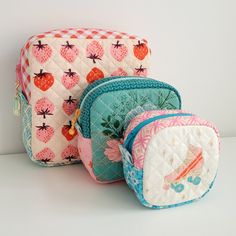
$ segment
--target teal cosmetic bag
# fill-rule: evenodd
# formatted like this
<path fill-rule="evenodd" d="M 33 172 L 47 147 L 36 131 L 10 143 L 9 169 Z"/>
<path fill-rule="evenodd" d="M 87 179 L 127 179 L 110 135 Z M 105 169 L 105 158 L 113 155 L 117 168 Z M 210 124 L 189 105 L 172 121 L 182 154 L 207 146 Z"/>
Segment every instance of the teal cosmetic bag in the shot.
<path fill-rule="evenodd" d="M 150 78 L 136 77 L 131 77 L 113 77 L 97 81 L 87 87 L 84 91 L 74 117 L 70 131 L 72 135 L 76 132 L 78 133 L 78 150 L 82 161 L 92 177 L 99 182 L 106 183 L 124 179 L 122 163 L 122 157 L 118 145 L 123 143 L 123 138 L 124 124 L 128 124 L 133 117 L 147 110 L 158 110 L 181 109 L 181 100 L 178 91 L 170 85 Z"/>

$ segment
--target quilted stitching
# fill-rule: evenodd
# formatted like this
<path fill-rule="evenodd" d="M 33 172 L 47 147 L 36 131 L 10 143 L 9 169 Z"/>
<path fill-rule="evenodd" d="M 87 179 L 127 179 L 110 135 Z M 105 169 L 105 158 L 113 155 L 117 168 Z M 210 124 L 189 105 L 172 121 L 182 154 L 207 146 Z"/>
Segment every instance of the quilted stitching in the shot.
<path fill-rule="evenodd" d="M 23 137 L 23 142 L 26 149 L 27 153 L 32 160 L 31 142 L 31 127 L 32 123 L 31 118 L 32 116 L 31 107 L 30 107 L 25 99 L 24 95 L 21 93 L 19 93 L 21 101 L 22 119 L 22 123 L 23 129 L 22 133 Z"/>
<path fill-rule="evenodd" d="M 219 147 L 218 142 L 219 134 L 215 127 L 208 122 L 197 117 L 195 116 L 189 117 L 179 118 L 177 122 L 173 120 L 177 118 L 166 119 L 162 121 L 168 125 L 164 130 L 165 125 L 160 127 L 160 122 L 153 122 L 151 125 L 155 127 L 154 132 L 149 134 L 149 139 L 145 146 L 140 148 L 145 150 L 145 155 L 143 168 L 136 169 L 135 166 L 128 162 L 123 150 L 124 172 L 126 180 L 134 191 L 143 205 L 154 208 L 163 208 L 176 206 L 191 202 L 204 196 L 209 190 L 212 187 L 216 174 L 218 162 L 218 153 Z M 203 153 L 204 163 L 200 171 L 196 172 L 202 177 L 200 187 L 192 185 L 188 182 L 184 182 L 186 190 L 176 195 L 173 189 L 171 189 L 167 192 L 152 192 L 160 186 L 164 186 L 164 176 L 168 173 L 175 173 L 175 168 L 183 163 L 184 153 L 180 154 L 180 150 L 189 150 L 187 144 L 188 143 L 194 143 L 197 147 L 202 147 Z M 165 113 L 171 113 L 171 111 L 149 111 L 135 117 L 131 122 L 124 137 L 127 138 L 129 132 L 147 117 L 148 118 Z M 175 132 L 171 129 L 180 130 L 185 127 L 189 128 L 182 131 L 187 141 L 187 143 Z M 150 162 L 150 160 L 157 156 L 169 155 L 171 152 L 172 156 L 166 156 L 158 162 Z M 147 125 L 142 129 L 140 133 L 145 132 L 149 125 Z M 136 174 L 132 181 L 130 177 L 135 170 Z M 156 204 L 158 202 L 167 202 L 163 205 Z M 160 137 L 158 142 L 152 137 L 157 137 Z M 166 136 L 160 135 L 162 131 L 165 132 Z M 137 148 L 134 144 L 133 149 L 134 153 Z M 170 124 L 172 124 L 172 128 L 168 129 Z M 175 152 L 174 146 L 176 147 L 178 152 Z M 133 158 L 135 161 L 135 154 L 133 154 Z M 167 201 L 172 202 L 172 204 L 168 204 Z M 212 144 L 215 149 L 211 148 Z M 173 111 L 177 113 L 181 111 Z M 153 115 L 148 115 L 149 113 Z"/>
<path fill-rule="evenodd" d="M 145 78 L 147 79 L 138 79 L 135 77 L 127 77 L 121 78 L 113 81 L 92 91 L 87 98 L 83 102 L 83 106 L 79 108 L 81 109 L 80 122 L 82 127 L 83 135 L 88 138 L 90 137 L 90 126 L 86 124 L 90 124 L 90 108 L 95 100 L 102 94 L 121 90 L 130 90 L 134 89 L 139 90 L 150 88 L 150 92 L 153 88 L 160 89 L 164 89 L 158 93 L 157 98 L 157 105 L 159 109 L 174 109 L 177 107 L 172 104 L 172 99 L 174 103 L 177 95 L 179 102 L 181 108 L 181 101 L 180 96 L 177 90 L 171 86 L 165 83 L 151 79 Z M 126 106 L 129 107 L 129 100 L 126 100 Z M 137 96 L 134 92 L 133 96 Z M 164 92 L 168 90 L 167 94 Z M 132 78 L 132 80 L 129 79 Z M 153 104 L 148 104 L 151 105 Z"/>
<path fill-rule="evenodd" d="M 166 206 L 153 205 L 147 202 L 144 197 L 143 192 L 143 170 L 138 170 L 140 169 L 135 168 L 135 166 L 129 162 L 127 160 L 124 155 L 122 156 L 123 162 L 124 173 L 125 179 L 128 185 L 135 193 L 138 199 L 141 203 L 143 205 L 147 207 L 160 210 L 161 209 L 170 208 L 180 206 L 191 203 L 200 199 L 206 195 L 209 192 L 213 185 L 215 178 L 210 185 L 208 190 L 201 196 L 200 197 L 193 200 L 182 202 L 177 204 L 165 205 Z"/>
<path fill-rule="evenodd" d="M 169 118 L 161 120 L 159 120 L 145 126 L 137 135 L 134 141 L 132 151 L 134 159 L 134 163 L 136 167 L 141 168 L 142 168 L 144 157 L 148 143 L 154 133 L 158 132 L 160 130 L 171 126 L 192 125 L 201 125 L 210 127 L 215 130 L 217 137 L 219 137 L 219 134 L 217 130 L 212 124 L 207 121 L 200 118 L 194 115 L 189 117 L 184 117 L 180 116 L 180 117 Z M 132 121 L 127 130 L 131 131 L 131 127 L 133 128 L 132 129 L 136 126 L 138 121 L 142 120 L 142 115 L 144 119 L 146 115 L 146 113 L 145 113 L 144 113 L 132 120 Z M 151 111 L 147 113 L 152 113 L 152 117 L 159 114 L 161 112 Z M 164 111 L 164 115 L 165 114 L 169 113 L 169 111 Z M 139 140 L 147 140 L 144 142 L 139 142 Z M 126 138 L 127 138 L 128 132 L 126 132 L 125 137 Z M 142 148 L 135 147 L 136 145 L 141 147 Z M 174 111 L 174 113 L 178 112 L 179 111 Z"/>
<path fill-rule="evenodd" d="M 71 30 L 69 32 L 64 31 L 62 37 L 59 37 L 58 32 L 49 32 L 43 35 L 32 37 L 26 44 L 24 48 L 21 52 L 21 68 L 23 76 L 23 81 L 22 90 L 26 89 L 25 92 L 30 101 L 32 113 L 32 142 L 31 151 L 33 150 L 32 158 L 34 159 L 36 154 L 40 152 L 45 147 L 49 147 L 55 154 L 55 159 L 47 165 L 68 164 L 68 161 L 62 160 L 61 153 L 68 145 L 77 146 L 77 138 L 75 138 L 69 142 L 62 136 L 61 131 L 62 127 L 67 124 L 72 117 L 65 114 L 61 107 L 64 100 L 70 96 L 78 100 L 83 91 L 87 85 L 87 83 L 85 79 L 91 68 L 95 66 L 103 70 L 105 76 L 110 76 L 113 71 L 120 67 L 124 68 L 129 75 L 133 74 L 135 69 L 141 66 L 148 68 L 150 54 L 148 54 L 144 60 L 132 59 L 127 57 L 121 62 L 117 62 L 108 52 L 112 43 L 116 42 L 118 37 L 120 42 L 129 45 L 130 49 L 136 43 L 139 38 L 123 34 L 119 38 L 119 34 L 106 31 L 98 33 L 93 32 L 94 38 L 98 39 L 100 34 L 102 38 L 98 40 L 103 47 L 104 47 L 105 53 L 102 58 L 102 61 L 97 60 L 95 65 L 93 64 L 92 60 L 86 58 L 86 47 L 93 39 L 89 33 L 89 29 L 85 29 L 82 36 L 82 32 L 78 32 L 78 38 L 74 37 Z M 35 114 L 35 105 L 38 99 L 44 97 L 48 97 L 55 105 L 53 116 L 46 116 L 46 125 L 53 127 L 54 131 L 54 137 L 46 144 L 41 143 L 35 138 L 36 132 L 35 126 L 40 126 L 45 120 Z M 51 58 L 42 65 L 37 62 L 32 54 L 32 46 L 39 39 L 50 46 L 53 52 Z M 54 80 L 53 86 L 47 91 L 43 93 L 34 85 L 33 81 L 34 73 L 38 73 L 41 68 L 43 71 L 52 73 Z M 79 55 L 73 64 L 69 63 L 64 60 L 61 60 L 60 49 L 61 45 L 64 44 L 68 37 L 70 42 L 79 47 L 80 51 Z M 80 80 L 78 84 L 69 91 L 61 84 L 61 78 L 64 72 L 68 70 L 69 68 L 79 74 Z M 84 37 L 85 34 L 89 37 Z"/>
<path fill-rule="evenodd" d="M 100 29 L 96 29 L 80 28 L 82 29 L 68 28 L 70 29 L 59 30 L 55 30 L 46 32 L 39 35 L 32 36 L 26 43 L 24 47 L 22 48 L 21 53 L 21 58 L 20 60 L 21 68 L 23 76 L 22 87 L 24 94 L 26 94 L 27 99 L 30 100 L 31 96 L 30 79 L 29 60 L 28 56 L 29 56 L 28 50 L 30 46 L 34 41 L 39 40 L 46 38 L 54 38 L 59 39 L 57 38 L 72 39 L 104 39 L 112 39 L 112 40 L 116 39 L 121 40 L 119 39 L 126 40 L 134 40 L 138 41 L 139 40 L 145 42 L 147 45 L 147 41 L 146 39 L 142 39 L 136 36 L 127 34 L 122 32 L 112 31 Z"/>
<path fill-rule="evenodd" d="M 33 155 L 31 147 L 32 135 L 32 109 L 31 107 L 26 100 L 23 94 L 21 93 L 19 93 L 21 101 L 21 105 L 22 121 L 22 125 L 23 129 L 22 131 L 23 143 L 26 149 L 28 155 L 32 161 L 40 165 L 45 166 L 58 166 L 66 164 L 74 164 L 82 162 L 80 160 L 76 160 L 68 161 L 61 163 L 56 163 L 48 162 L 46 163 L 42 161 L 36 159 Z"/>
<path fill-rule="evenodd" d="M 203 130 L 201 139 L 199 139 L 196 128 L 198 126 L 188 126 L 188 133 L 184 134 L 187 137 L 197 146 L 201 147 L 204 151 L 203 155 L 204 157 L 204 164 L 201 171 L 199 173 L 202 179 L 201 181 L 201 185 L 197 186 L 192 185 L 185 180 L 181 181 L 185 186 L 183 193 L 177 193 L 171 189 L 167 193 L 166 195 L 154 194 L 150 197 L 151 193 L 149 194 L 144 194 L 145 197 L 149 196 L 149 202 L 160 202 L 158 203 L 169 201 L 176 203 L 180 203 L 190 199 L 195 199 L 197 195 L 199 197 L 204 194 L 209 187 L 216 174 L 217 167 L 218 161 L 218 154 L 214 152 L 214 154 L 212 153 L 212 149 L 209 149 L 209 141 L 212 137 L 210 134 L 216 139 L 216 135 L 212 129 L 207 127 Z M 160 145 L 152 145 L 149 142 L 147 153 L 156 153 L 156 155 L 161 155 L 161 150 L 167 150 L 167 153 L 172 153 L 173 157 L 173 162 L 167 162 L 168 158 L 162 160 L 158 165 L 153 161 L 151 165 L 147 165 L 151 168 L 146 167 L 149 159 L 145 158 L 144 169 L 145 167 L 144 176 L 144 191 L 146 187 L 150 192 L 156 187 L 152 187 L 158 184 L 153 182 L 153 178 L 160 180 L 163 180 L 166 173 L 170 173 L 175 172 L 176 166 L 180 166 L 183 162 L 183 157 L 185 158 L 184 154 L 177 153 L 170 141 L 170 137 L 176 140 L 177 144 L 177 151 L 184 150 L 188 150 L 188 146 L 183 141 L 175 132 L 170 130 L 169 135 L 162 136 L 162 140 Z M 214 143 L 215 147 L 219 146 L 218 145 L 216 140 Z M 208 167 L 211 170 L 208 173 Z M 164 182 L 159 185 L 163 186 Z M 166 129 L 162 131 L 168 131 Z M 219 150 L 216 147 L 217 152 Z M 200 140 L 203 140 L 201 143 Z M 146 152 L 146 156 L 148 155 Z M 206 190 L 203 192 L 201 191 Z"/>
<path fill-rule="evenodd" d="M 104 154 L 104 152 L 108 147 L 106 143 L 110 138 L 102 134 L 104 127 L 101 126 L 103 119 L 110 115 L 113 120 L 118 120 L 120 123 L 119 129 L 124 126 L 125 117 L 130 110 L 135 108 L 138 106 L 144 107 L 147 104 L 151 104 L 154 109 L 160 109 L 159 105 L 158 107 L 159 102 L 157 98 L 160 93 L 166 91 L 168 93 L 169 90 L 165 89 L 149 89 L 137 90 L 133 89 L 133 90 L 114 91 L 101 95 L 93 104 L 91 108 L 91 134 L 93 154 L 93 169 L 96 176 L 100 181 L 109 181 L 117 180 L 124 177 L 123 176 L 122 166 L 121 162 L 113 162 L 108 159 Z M 180 106 L 178 97 L 175 94 L 175 99 L 173 99 L 173 103 L 177 109 Z M 142 103 L 142 97 L 146 97 L 148 98 Z M 122 135 L 118 138 L 122 141 Z"/>

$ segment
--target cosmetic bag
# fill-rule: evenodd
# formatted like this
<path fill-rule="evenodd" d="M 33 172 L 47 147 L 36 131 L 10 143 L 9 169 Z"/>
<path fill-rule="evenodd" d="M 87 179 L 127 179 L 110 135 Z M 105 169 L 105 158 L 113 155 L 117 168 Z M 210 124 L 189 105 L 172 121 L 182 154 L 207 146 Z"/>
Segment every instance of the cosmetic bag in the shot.
<path fill-rule="evenodd" d="M 83 90 L 90 84 L 105 77 L 127 75 L 147 76 L 149 65 L 150 51 L 146 40 L 129 34 L 106 30 L 98 29 L 89 29 L 85 28 L 79 29 L 71 28 L 63 30 L 55 30 L 34 36 L 29 39 L 21 51 L 19 63 L 17 67 L 17 92 L 15 102 L 15 113 L 22 111 L 23 135 L 23 142 L 29 156 L 33 161 L 46 166 L 50 166 L 74 163 L 79 162 L 79 155 L 77 147 L 77 134 L 69 135 L 69 130 L 71 126 L 72 114 L 76 108 Z"/>
<path fill-rule="evenodd" d="M 123 171 L 120 151 L 118 145 L 123 142 L 123 137 L 124 125 L 134 114 L 138 114 L 146 110 L 163 109 L 180 109 L 181 103 L 179 94 L 175 88 L 165 83 L 153 79 L 137 77 L 116 77 L 114 78 L 108 78 L 94 83 L 86 88 L 80 100 L 79 108 L 76 112 L 79 117 L 76 123 L 76 127 L 78 135 L 78 148 L 81 159 L 91 175 L 96 181 L 106 183 L 123 179 Z"/>
<path fill-rule="evenodd" d="M 130 122 L 125 132 L 123 145 L 120 145 L 123 161 L 123 165 L 125 178 L 129 186 L 135 193 L 140 202 L 145 206 L 158 209 L 172 207 L 192 202 L 203 197 L 209 191 L 212 186 L 216 176 L 219 159 L 219 134 L 216 128 L 210 123 L 195 115 L 179 110 L 153 111 L 144 112 L 134 117 Z"/>

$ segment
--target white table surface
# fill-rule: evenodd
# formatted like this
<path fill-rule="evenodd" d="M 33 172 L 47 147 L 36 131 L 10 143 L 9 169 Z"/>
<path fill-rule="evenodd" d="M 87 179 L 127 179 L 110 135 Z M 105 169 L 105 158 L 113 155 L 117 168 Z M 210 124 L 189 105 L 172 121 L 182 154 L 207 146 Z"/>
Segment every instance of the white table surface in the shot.
<path fill-rule="evenodd" d="M 0 156 L 0 236 L 16 235 L 47 236 L 94 235 L 112 236 L 131 235 L 155 236 L 176 235 L 222 235 L 227 236 L 236 235 L 236 156 L 236 138 L 224 138 L 222 142 L 220 167 L 214 187 L 208 195 L 200 201 L 180 207 L 158 211 L 142 207 L 131 190 L 123 182 L 106 185 L 97 184 L 90 177 L 82 165 L 49 168 L 41 167 L 31 162 L 25 154 L 4 155 Z"/>

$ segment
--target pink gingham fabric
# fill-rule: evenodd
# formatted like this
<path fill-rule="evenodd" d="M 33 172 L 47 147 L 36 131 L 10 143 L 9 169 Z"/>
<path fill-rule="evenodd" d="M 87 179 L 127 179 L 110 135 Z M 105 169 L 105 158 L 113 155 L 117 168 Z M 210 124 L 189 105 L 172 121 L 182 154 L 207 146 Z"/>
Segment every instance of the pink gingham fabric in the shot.
<path fill-rule="evenodd" d="M 115 31 L 101 29 L 87 28 L 75 29 L 77 28 L 67 28 L 69 29 L 59 30 L 54 30 L 42 33 L 43 34 L 36 35 L 31 37 L 26 43 L 22 49 L 19 64 L 21 68 L 22 78 L 21 84 L 22 90 L 24 93 L 28 101 L 30 101 L 31 95 L 30 80 L 30 76 L 28 70 L 29 66 L 28 55 L 28 50 L 31 42 L 35 40 L 40 39 L 47 37 L 64 38 L 88 39 L 110 39 L 108 38 L 122 39 L 127 38 L 140 40 L 146 43 L 148 41 L 145 39 L 141 39 L 134 35 L 130 35 L 126 33 Z"/>

